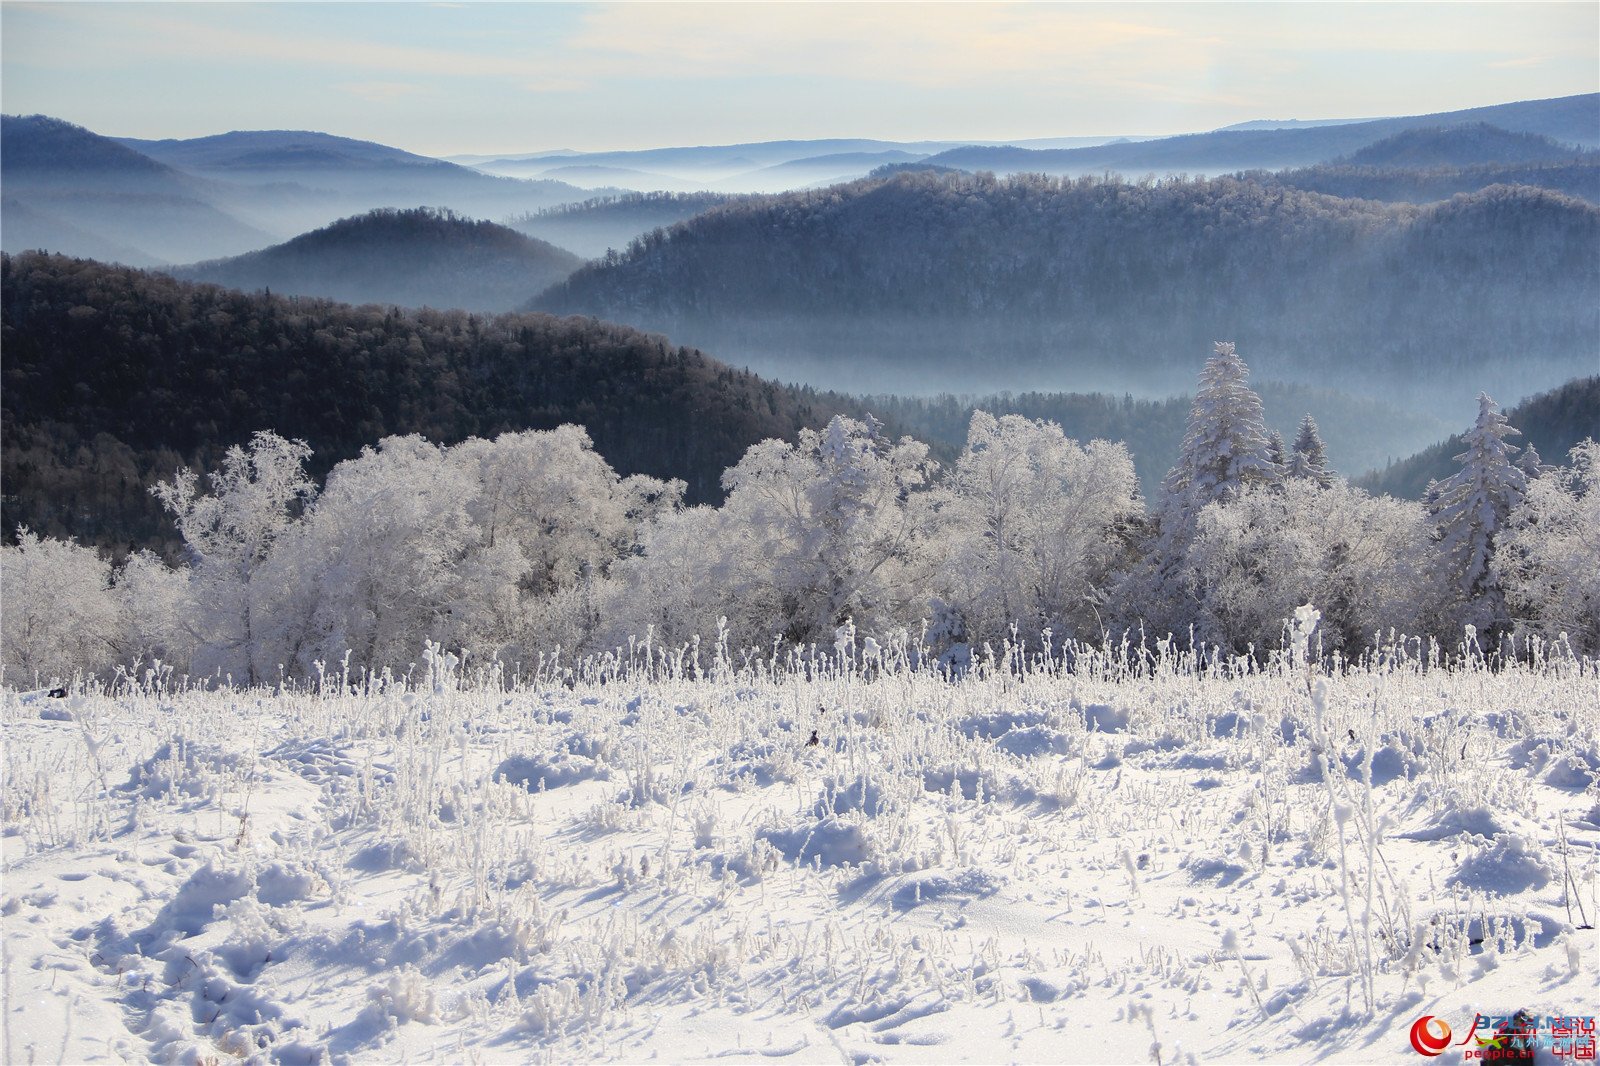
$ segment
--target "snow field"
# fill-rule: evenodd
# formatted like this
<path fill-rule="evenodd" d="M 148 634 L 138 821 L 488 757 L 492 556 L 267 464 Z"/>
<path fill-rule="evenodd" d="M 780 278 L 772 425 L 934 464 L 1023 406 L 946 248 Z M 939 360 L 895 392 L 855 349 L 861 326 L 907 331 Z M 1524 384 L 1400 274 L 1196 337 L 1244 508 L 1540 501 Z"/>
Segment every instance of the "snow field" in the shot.
<path fill-rule="evenodd" d="M 923 672 L 746 668 L 701 678 L 662 669 L 543 675 L 509 692 L 437 670 L 423 683 L 302 691 L 87 690 L 65 701 L 5 692 L 4 1061 L 375 1061 L 1412 1062 L 1411 1022 L 1432 1013 L 1464 1032 L 1474 1013 L 1592 1014 L 1600 955 L 1594 933 L 1600 848 L 1600 708 L 1594 664 L 1565 662 L 1493 672 L 1399 662 L 1327 676 L 1168 659 L 1140 673 L 1104 659 L 1078 671 L 977 669 L 955 682 Z"/>

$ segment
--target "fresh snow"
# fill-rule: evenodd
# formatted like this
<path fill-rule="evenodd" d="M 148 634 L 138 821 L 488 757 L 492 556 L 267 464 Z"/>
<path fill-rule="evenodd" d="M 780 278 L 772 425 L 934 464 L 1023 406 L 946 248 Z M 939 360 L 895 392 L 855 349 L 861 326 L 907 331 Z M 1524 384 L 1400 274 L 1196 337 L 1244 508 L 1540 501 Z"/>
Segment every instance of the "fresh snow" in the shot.
<path fill-rule="evenodd" d="M 1475 1013 L 1594 1014 L 1597 975 L 1596 872 L 1600 864 L 1600 730 L 1595 667 L 1563 659 L 1537 667 L 1423 669 L 1411 658 L 1314 678 L 1301 668 L 1206 664 L 1167 653 L 1154 665 L 1121 657 L 1008 671 L 981 664 L 957 681 L 874 662 L 868 670 L 761 666 L 550 670 L 509 690 L 447 663 L 420 682 L 305 691 L 170 691 L 157 685 L 85 690 L 67 699 L 4 691 L 4 1062 L 792 1061 L 797 1062 L 1419 1062 L 1407 1039 L 1416 1018 L 1434 1014 L 1464 1034 Z"/>

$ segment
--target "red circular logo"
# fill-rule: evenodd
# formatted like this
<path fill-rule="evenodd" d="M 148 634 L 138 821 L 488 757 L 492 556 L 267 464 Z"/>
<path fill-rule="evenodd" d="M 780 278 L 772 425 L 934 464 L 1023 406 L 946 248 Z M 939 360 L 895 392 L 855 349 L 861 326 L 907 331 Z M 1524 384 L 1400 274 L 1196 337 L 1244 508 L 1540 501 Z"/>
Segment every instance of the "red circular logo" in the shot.
<path fill-rule="evenodd" d="M 1435 1057 L 1443 1053 L 1448 1046 L 1452 1034 L 1449 1025 L 1444 1021 L 1434 1016 L 1422 1016 L 1412 1026 L 1410 1032 L 1410 1040 L 1413 1047 L 1418 1053 L 1428 1057 Z"/>

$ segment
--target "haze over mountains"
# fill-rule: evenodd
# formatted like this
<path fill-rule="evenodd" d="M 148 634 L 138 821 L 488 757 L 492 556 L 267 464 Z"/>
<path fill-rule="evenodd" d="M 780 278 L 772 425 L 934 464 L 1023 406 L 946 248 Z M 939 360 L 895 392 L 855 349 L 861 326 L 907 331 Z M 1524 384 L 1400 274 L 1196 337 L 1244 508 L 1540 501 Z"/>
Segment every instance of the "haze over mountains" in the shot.
<path fill-rule="evenodd" d="M 1237 180 L 1141 182 L 905 174 L 893 178 L 726 204 L 646 239 L 621 258 L 591 264 L 529 304 L 537 310 L 611 318 L 672 336 L 769 375 L 853 390 L 903 392 L 1019 388 L 1158 392 L 1188 380 L 1213 339 L 1234 338 L 1260 376 L 1396 396 L 1444 414 L 1480 388 L 1520 395 L 1592 370 L 1600 319 L 1594 295 L 1600 288 L 1600 208 L 1544 189 L 1501 186 L 1424 207 L 1342 199 Z"/>
<path fill-rule="evenodd" d="M 498 311 L 520 306 L 597 317 L 653 332 L 779 379 L 875 393 L 1132 392 L 1155 399 L 1185 392 L 1213 339 L 1234 338 L 1266 388 L 1328 388 L 1357 405 L 1366 396 L 1390 405 L 1350 471 L 1406 453 L 1420 442 L 1381 425 L 1456 426 L 1479 388 L 1507 402 L 1595 370 L 1600 324 L 1595 202 L 1600 198 L 1600 94 L 1374 120 L 1258 120 L 1214 132 L 1163 138 L 1058 138 L 1003 145 L 839 139 L 584 153 L 561 151 L 437 160 L 379 144 L 314 132 L 242 131 L 180 141 L 106 137 L 45 116 L 4 118 L 4 244 L 149 266 L 242 289 L 384 304 Z M 1240 172 L 1206 181 L 1136 175 Z M 998 179 L 971 168 L 1022 169 L 1026 176 Z M 1091 173 L 1092 180 L 1047 179 L 1038 173 Z M 557 171 L 606 188 L 550 180 Z"/>
<path fill-rule="evenodd" d="M 993 142 L 909 142 L 858 140 L 777 141 L 754 144 L 599 152 L 564 151 L 495 157 L 465 156 L 456 159 L 483 171 L 524 177 L 572 175 L 590 167 L 637 191 L 691 187 L 727 192 L 774 192 L 858 178 L 887 163 L 922 161 L 963 170 L 1075 176 L 1113 171 L 1129 175 L 1180 173 L 1212 175 L 1252 169 L 1272 170 L 1331 162 L 1405 130 L 1484 123 L 1512 133 L 1533 134 L 1581 148 L 1600 148 L 1600 96 L 1582 95 L 1412 116 L 1361 120 L 1265 120 L 1238 124 L 1215 131 L 1169 137 L 1071 137 Z"/>

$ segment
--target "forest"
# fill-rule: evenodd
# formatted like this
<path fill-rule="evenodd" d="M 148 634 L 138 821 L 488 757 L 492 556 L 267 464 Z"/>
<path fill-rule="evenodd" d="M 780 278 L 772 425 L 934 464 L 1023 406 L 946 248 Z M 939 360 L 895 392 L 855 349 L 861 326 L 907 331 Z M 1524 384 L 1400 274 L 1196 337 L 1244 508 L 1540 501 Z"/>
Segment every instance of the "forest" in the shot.
<path fill-rule="evenodd" d="M 1590 297 L 1600 283 L 1600 207 L 1558 193 L 1525 186 L 1494 186 L 1428 206 L 1345 199 L 1234 178 L 1142 180 L 936 174 L 924 172 L 726 204 L 651 235 L 576 272 L 529 305 L 557 313 L 587 313 L 661 331 L 771 373 L 803 371 L 835 387 L 902 393 L 913 366 L 922 389 L 987 392 L 999 376 L 1016 388 L 1120 391 L 1161 386 L 1217 336 L 1233 335 L 1253 351 L 1262 376 L 1403 397 L 1418 409 L 1470 402 L 1469 385 L 1524 394 L 1590 370 L 1600 311 Z M 1520 338 L 1515 371 L 1501 357 L 1500 336 Z"/>
<path fill-rule="evenodd" d="M 134 552 L 120 568 L 89 548 L 22 529 L 3 553 L 7 594 L 3 655 L 9 669 L 41 679 L 157 661 L 182 675 L 250 683 L 320 674 L 328 663 L 372 674 L 410 662 L 427 641 L 516 670 L 550 657 L 621 653 L 634 647 L 746 649 L 896 647 L 956 669 L 999 648 L 1178 644 L 1194 653 L 1251 656 L 1282 646 L 1289 618 L 1308 601 L 1321 610 L 1318 653 L 1356 660 L 1379 645 L 1413 642 L 1421 659 L 1463 633 L 1480 655 L 1591 654 L 1600 648 L 1600 575 L 1592 565 L 1600 516 L 1600 444 L 1580 443 L 1559 467 L 1541 463 L 1486 394 L 1452 473 L 1417 503 L 1366 494 L 1331 470 L 1315 420 L 1306 415 L 1291 443 L 1269 430 L 1236 346 L 1219 342 L 1200 379 L 1182 441 L 1159 491 L 1146 501 L 1124 444 L 1070 439 L 1051 421 L 974 412 L 959 456 L 940 465 L 921 441 L 887 436 L 881 423 L 836 414 L 825 427 L 755 442 L 722 474 L 722 505 L 685 506 L 683 482 L 615 472 L 576 424 L 436 444 L 417 434 L 389 437 L 334 466 L 321 486 L 309 475 L 310 445 L 264 430 L 224 453 L 206 477 L 181 467 L 153 490 L 183 539 L 185 563 L 172 568 L 150 552 Z"/>
<path fill-rule="evenodd" d="M 720 474 L 753 443 L 827 422 L 843 401 L 802 388 L 778 386 L 657 337 L 592 319 L 363 307 L 179 282 L 167 276 L 58 256 L 27 254 L 0 259 L 0 299 L 3 303 L 3 521 L 8 539 L 21 524 L 41 534 L 72 537 L 122 555 L 132 548 L 152 548 L 175 559 L 177 535 L 148 490 L 180 466 L 208 469 L 256 429 L 270 429 L 310 443 L 315 477 L 388 435 L 416 433 L 442 444 L 511 431 L 583 424 L 609 462 L 625 472 L 682 480 L 690 503 L 721 499 Z"/>

